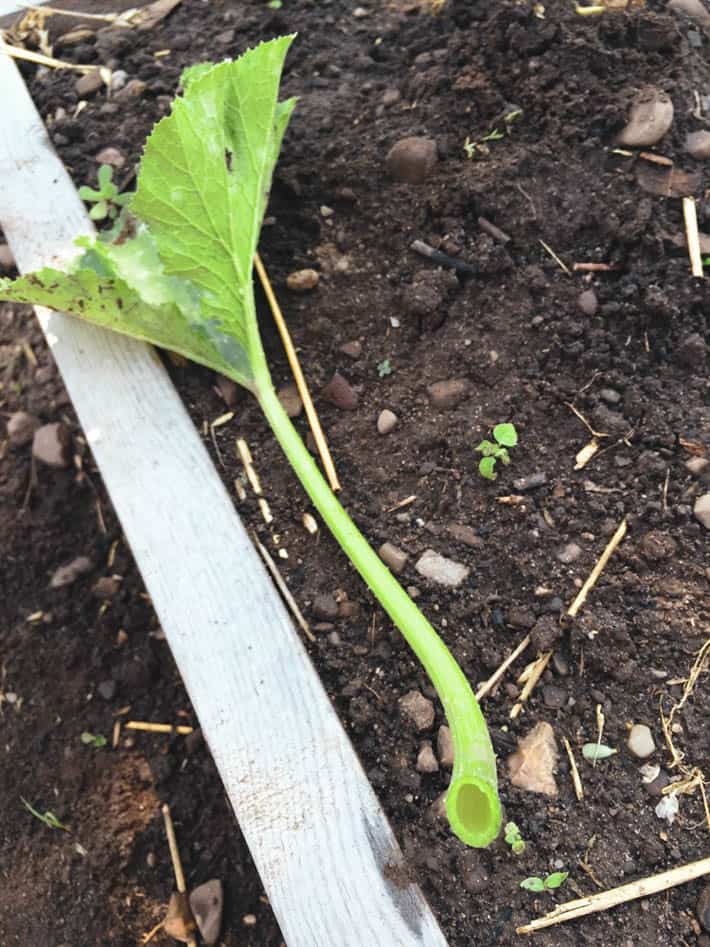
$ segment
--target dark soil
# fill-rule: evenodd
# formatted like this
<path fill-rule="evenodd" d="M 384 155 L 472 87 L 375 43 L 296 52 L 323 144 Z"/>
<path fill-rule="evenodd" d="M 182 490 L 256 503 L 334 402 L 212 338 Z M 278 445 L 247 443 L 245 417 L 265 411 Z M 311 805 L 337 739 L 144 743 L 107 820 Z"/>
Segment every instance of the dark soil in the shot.
<path fill-rule="evenodd" d="M 643 160 L 611 152 L 634 93 L 650 81 L 671 93 L 675 123 L 656 150 L 700 177 L 696 190 L 701 228 L 710 229 L 707 172 L 684 152 L 685 132 L 708 126 L 708 36 L 657 2 L 635 12 L 580 18 L 569 3 L 549 0 L 540 19 L 528 3 L 450 0 L 436 18 L 413 3 L 392 2 L 360 19 L 342 0 L 287 0 L 278 12 L 261 3 L 184 1 L 168 20 L 148 34 L 103 33 L 61 53 L 78 61 L 101 61 L 147 83 L 140 97 L 121 101 L 100 91 L 76 117 L 75 75 L 25 67 L 33 95 L 77 184 L 95 180 L 97 152 L 112 145 L 127 158 L 117 177 L 129 183 L 146 134 L 170 104 L 182 67 L 202 59 L 233 55 L 260 39 L 297 29 L 283 90 L 300 98 L 278 167 L 261 249 L 316 393 L 339 370 L 360 394 L 354 412 L 318 402 L 343 486 L 343 501 L 375 547 L 387 539 L 411 554 L 403 576 L 473 682 L 483 682 L 529 629 L 553 631 L 558 655 L 517 720 L 508 717 L 518 691 L 512 676 L 483 704 L 501 764 L 501 795 L 529 846 L 516 860 L 501 842 L 484 852 L 466 850 L 431 813 L 450 775 L 415 772 L 421 738 L 398 717 L 397 699 L 414 687 L 434 696 L 417 662 L 324 531 L 316 542 L 300 525 L 308 505 L 253 402 L 239 393 L 231 423 L 217 430 L 228 484 L 241 473 L 232 449 L 236 433 L 248 438 L 275 516 L 275 530 L 266 529 L 251 498 L 239 510 L 272 548 L 276 532 L 289 555 L 281 570 L 319 635 L 310 652 L 400 839 L 401 844 L 452 945 L 516 944 L 515 926 L 578 893 L 652 874 L 708 854 L 700 794 L 680 797 L 680 816 L 672 826 L 659 820 L 625 740 L 632 721 L 649 724 L 659 748 L 653 760 L 669 767 L 659 722 L 659 700 L 674 698 L 708 632 L 707 534 L 691 512 L 695 498 L 709 488 L 685 463 L 710 440 L 706 346 L 710 288 L 690 275 L 686 251 L 673 242 L 683 231 L 681 202 L 644 191 Z M 190 884 L 219 876 L 227 888 L 224 945 L 277 945 L 281 937 L 207 751 L 198 741 L 137 734 L 114 751 L 83 746 L 83 730 L 110 736 L 116 714 L 129 705 L 131 718 L 197 723 L 39 329 L 25 307 L 1 309 L 2 411 L 24 410 L 72 425 L 80 468 L 32 471 L 29 448 L 6 448 L 0 462 L 0 534 L 3 538 L 2 691 L 18 698 L 1 705 L 6 760 L 0 774 L 1 945 L 133 945 L 160 917 L 173 884 L 158 806 L 171 802 Z M 536 936 L 539 945 L 708 945 L 694 912 L 700 881 Z M 577 748 L 586 797 L 577 803 L 563 751 L 554 799 L 511 788 L 502 762 L 539 719 Z M 391 144 L 411 134 L 435 138 L 441 158 L 431 178 L 417 185 L 392 183 L 383 163 Z M 681 714 L 676 741 L 690 767 L 708 764 L 708 694 L 703 678 Z M 515 422 L 521 441 L 495 484 L 480 479 L 474 447 L 503 419 Z M 226 411 L 210 372 L 190 365 L 171 370 L 199 426 Z M 631 529 L 572 626 L 561 617 L 624 515 Z M 426 583 L 413 566 L 428 547 L 471 567 L 470 579 L 454 592 Z M 448 278 L 408 248 L 417 237 L 475 265 L 477 275 Z M 451 410 L 434 410 L 426 386 L 452 377 L 468 380 L 468 396 Z M 521 879 L 562 868 L 572 873 L 559 894 L 533 895 L 518 888 Z M 606 716 L 604 741 L 620 753 L 593 769 L 578 750 L 596 737 L 598 703 Z M 47 587 L 54 569 L 81 554 L 92 558 L 93 570 L 63 590 Z M 462 146 L 497 128 L 512 105 L 522 110 L 506 137 L 488 142 L 488 153 L 469 161 Z M 588 467 L 574 471 L 574 456 L 591 438 L 571 404 L 608 437 Z M 286 274 L 305 265 L 321 271 L 320 287 L 306 297 L 287 292 Z M 565 261 L 614 263 L 611 272 L 565 274 L 541 246 L 542 239 Z M 47 829 L 23 810 L 19 796 L 67 821 L 72 835 Z M 290 376 L 267 317 L 263 328 L 278 385 Z M 322 594 L 353 603 L 328 622 L 313 605 Z M 103 603 L 92 590 L 99 576 L 121 575 L 119 590 Z M 374 424 L 385 406 L 399 415 L 399 427 L 382 438 Z M 577 296 L 591 287 L 599 303 L 593 315 L 580 311 Z M 480 229 L 481 216 L 511 235 L 503 244 Z M 451 524 L 473 527 L 473 546 L 452 537 Z M 541 486 L 523 491 L 516 481 L 542 473 Z M 573 542 L 578 558 L 564 565 L 557 553 Z M 356 360 L 340 350 L 353 339 L 362 343 Z M 115 694 L 105 701 L 97 687 L 115 681 Z M 387 358 L 393 371 L 381 378 L 378 366 Z M 17 348 L 26 340 L 39 364 Z"/>

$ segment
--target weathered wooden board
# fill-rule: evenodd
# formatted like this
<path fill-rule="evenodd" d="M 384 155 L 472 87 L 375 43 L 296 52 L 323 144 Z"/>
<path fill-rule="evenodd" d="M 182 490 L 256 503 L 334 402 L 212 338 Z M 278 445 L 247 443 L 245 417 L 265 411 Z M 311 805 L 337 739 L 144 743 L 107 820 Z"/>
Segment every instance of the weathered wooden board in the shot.
<path fill-rule="evenodd" d="M 240 824 L 289 947 L 397 947 L 401 945 L 445 945 L 444 937 L 417 886 L 404 883 L 395 868 L 403 860 L 384 814 L 297 635 L 172 384 L 154 350 L 60 315 L 39 311 L 41 322 L 159 617 Z M 73 185 L 53 149 L 14 63 L 0 54 L 0 222 L 23 272 L 73 255 L 73 239 L 91 227 Z"/>

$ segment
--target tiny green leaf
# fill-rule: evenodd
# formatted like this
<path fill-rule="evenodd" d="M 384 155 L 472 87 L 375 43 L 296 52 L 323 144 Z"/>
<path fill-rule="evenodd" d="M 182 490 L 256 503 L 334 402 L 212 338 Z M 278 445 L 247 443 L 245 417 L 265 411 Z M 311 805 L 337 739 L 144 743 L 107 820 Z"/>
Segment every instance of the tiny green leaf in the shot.
<path fill-rule="evenodd" d="M 517 838 L 511 842 L 511 848 L 512 852 L 516 855 L 520 855 L 524 852 L 526 848 L 526 844 L 521 838 Z"/>
<path fill-rule="evenodd" d="M 393 369 L 389 359 L 387 358 L 378 363 L 377 368 L 378 374 L 380 378 L 386 377 L 393 373 Z"/>
<path fill-rule="evenodd" d="M 80 739 L 82 743 L 86 745 L 93 743 L 94 739 L 94 735 L 89 732 L 82 732 Z"/>
<path fill-rule="evenodd" d="M 89 217 L 93 220 L 102 220 L 108 215 L 108 205 L 105 200 L 101 200 L 89 211 Z"/>
<path fill-rule="evenodd" d="M 533 876 L 525 879 L 520 883 L 520 887 L 526 890 L 534 892 L 541 892 L 545 890 L 545 883 L 542 878 Z"/>
<path fill-rule="evenodd" d="M 475 449 L 476 451 L 484 454 L 484 456 L 491 456 L 495 454 L 498 449 L 497 445 L 488 440 L 483 440 Z"/>
<path fill-rule="evenodd" d="M 283 4 L 283 0 L 268 0 L 267 7 L 271 9 L 277 10 L 282 8 Z"/>
<path fill-rule="evenodd" d="M 479 463 L 479 472 L 485 479 L 492 480 L 498 479 L 495 470 L 496 458 L 491 456 L 484 456 Z"/>
<path fill-rule="evenodd" d="M 560 887 L 564 883 L 570 872 L 554 872 L 547 876 L 544 881 L 544 887 L 548 889 L 555 889 Z"/>
<path fill-rule="evenodd" d="M 24 797 L 20 797 L 23 804 L 30 813 L 49 828 L 58 829 L 69 832 L 69 830 L 57 817 L 54 813 L 48 810 L 43 814 L 33 807 Z"/>
<path fill-rule="evenodd" d="M 102 199 L 102 194 L 88 186 L 84 185 L 78 189 L 78 193 L 81 199 L 85 201 L 96 201 Z"/>
<path fill-rule="evenodd" d="M 111 166 L 103 163 L 99 168 L 97 174 L 99 186 L 103 194 L 105 195 L 107 189 L 112 182 L 113 170 Z"/>
<path fill-rule="evenodd" d="M 502 447 L 498 449 L 496 456 L 505 465 L 510 465 L 510 457 L 509 453 L 507 449 Z"/>
<path fill-rule="evenodd" d="M 493 430 L 493 437 L 502 447 L 515 447 L 518 442 L 518 436 L 515 426 L 511 423 L 502 423 L 495 426 Z"/>
<path fill-rule="evenodd" d="M 513 838 L 518 837 L 520 834 L 517 824 L 511 821 L 511 822 L 506 823 L 504 829 L 506 841 Z"/>
<path fill-rule="evenodd" d="M 603 744 L 591 743 L 586 743 L 582 749 L 582 754 L 585 759 L 591 761 L 603 760 L 610 757 L 619 751 Z"/>

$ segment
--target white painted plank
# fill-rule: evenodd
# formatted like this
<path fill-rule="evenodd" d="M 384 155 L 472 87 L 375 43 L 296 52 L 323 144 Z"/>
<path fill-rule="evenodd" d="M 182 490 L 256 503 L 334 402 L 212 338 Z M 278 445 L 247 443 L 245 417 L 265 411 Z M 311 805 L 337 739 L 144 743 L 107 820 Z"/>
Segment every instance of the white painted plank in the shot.
<path fill-rule="evenodd" d="M 157 612 L 238 819 L 289 947 L 445 947 L 445 940 L 418 887 L 387 880 L 402 857 L 383 812 L 298 637 L 173 386 L 153 350 L 69 318 L 41 312 L 43 327 Z M 26 271 L 73 256 L 72 238 L 91 227 L 69 177 L 54 151 L 18 72 L 10 60 L 0 54 L 0 86 L 4 93 L 0 116 L 0 221 L 21 269 Z"/>

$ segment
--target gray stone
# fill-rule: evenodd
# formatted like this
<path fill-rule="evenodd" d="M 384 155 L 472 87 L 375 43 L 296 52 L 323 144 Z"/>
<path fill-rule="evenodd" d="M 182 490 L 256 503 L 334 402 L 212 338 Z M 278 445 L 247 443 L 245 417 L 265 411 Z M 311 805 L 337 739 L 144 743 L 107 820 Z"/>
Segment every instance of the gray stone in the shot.
<path fill-rule="evenodd" d="M 706 27 L 710 27 L 710 11 L 708 11 L 700 0 L 670 0 L 667 8 L 676 13 L 680 13 L 686 15 L 700 25 Z"/>
<path fill-rule="evenodd" d="M 480 547 L 483 545 L 483 541 L 471 526 L 453 523 L 448 526 L 448 533 L 454 540 L 472 548 Z"/>
<path fill-rule="evenodd" d="M 446 769 L 452 769 L 454 762 L 454 747 L 450 727 L 443 725 L 439 727 L 437 735 L 437 753 L 439 760 L 441 766 Z"/>
<path fill-rule="evenodd" d="M 520 492 L 524 492 L 544 486 L 547 482 L 547 475 L 543 472 L 537 472 L 522 478 L 519 478 L 513 481 L 513 487 Z"/>
<path fill-rule="evenodd" d="M 686 134 L 686 151 L 694 158 L 700 160 L 710 159 L 710 131 L 702 130 Z"/>
<path fill-rule="evenodd" d="M 421 745 L 417 758 L 416 767 L 417 772 L 427 774 L 438 772 L 439 766 L 430 741 L 424 741 Z"/>
<path fill-rule="evenodd" d="M 67 427 L 62 422 L 57 422 L 40 426 L 34 433 L 32 451 L 35 459 L 49 466 L 64 468 L 69 466 L 71 462 L 71 436 Z"/>
<path fill-rule="evenodd" d="M 23 411 L 19 411 L 12 414 L 7 422 L 7 433 L 11 445 L 15 447 L 22 447 L 31 442 L 33 439 L 35 431 L 41 426 L 40 420 L 33 415 Z"/>
<path fill-rule="evenodd" d="M 416 564 L 415 568 L 424 577 L 439 584 L 454 588 L 459 586 L 465 581 L 469 574 L 470 570 L 462 564 L 442 556 L 432 549 L 427 549 L 422 555 Z"/>
<path fill-rule="evenodd" d="M 579 310 L 589 317 L 593 317 L 596 313 L 598 309 L 598 299 L 594 289 L 589 289 L 584 291 L 578 296 L 577 303 Z"/>
<path fill-rule="evenodd" d="M 602 400 L 608 404 L 613 405 L 619 404 L 621 400 L 621 394 L 616 390 L 612 388 L 604 388 L 600 390 L 599 395 Z"/>
<path fill-rule="evenodd" d="M 674 112 L 673 103 L 666 92 L 653 86 L 646 86 L 637 94 L 632 103 L 629 120 L 617 139 L 618 144 L 627 147 L 649 147 L 658 143 L 670 129 L 673 122 Z"/>
<path fill-rule="evenodd" d="M 126 160 L 124 155 L 117 149 L 111 146 L 104 148 L 95 155 L 95 160 L 100 164 L 109 165 L 116 168 L 122 168 L 125 164 Z"/>
<path fill-rule="evenodd" d="M 412 690 L 398 700 L 398 705 L 400 712 L 412 722 L 418 731 L 430 729 L 434 722 L 435 716 L 434 704 L 417 690 Z"/>
<path fill-rule="evenodd" d="M 710 883 L 703 888 L 696 906 L 696 913 L 698 920 L 705 931 L 710 933 Z"/>
<path fill-rule="evenodd" d="M 92 591 L 95 597 L 101 600 L 109 600 L 117 593 L 121 585 L 121 578 L 113 576 L 103 576 L 97 580 Z"/>
<path fill-rule="evenodd" d="M 296 418 L 302 413 L 303 405 L 296 383 L 292 383 L 280 388 L 277 393 L 277 397 L 289 418 Z"/>
<path fill-rule="evenodd" d="M 432 406 L 438 409 L 443 410 L 454 408 L 466 398 L 469 392 L 469 382 L 465 379 L 452 379 L 441 381 L 428 386 L 427 390 Z"/>
<path fill-rule="evenodd" d="M 438 157 L 436 142 L 432 139 L 421 137 L 407 137 L 397 142 L 390 150 L 386 158 L 385 166 L 390 176 L 397 181 L 405 183 L 416 184 L 423 182 L 431 173 L 437 165 Z"/>
<path fill-rule="evenodd" d="M 398 103 L 401 99 L 401 94 L 398 89 L 392 88 L 387 88 L 382 95 L 382 104 L 387 108 L 388 108 Z"/>
<path fill-rule="evenodd" d="M 351 359 L 356 360 L 360 358 L 362 353 L 362 343 L 358 340 L 354 340 L 345 343 L 340 347 L 340 351 Z"/>
<path fill-rule="evenodd" d="M 113 95 L 114 101 L 121 102 L 127 102 L 139 98 L 144 94 L 147 84 L 142 80 L 135 78 L 128 81 L 125 86 Z"/>
<path fill-rule="evenodd" d="M 75 92 L 81 98 L 85 98 L 93 95 L 101 89 L 104 84 L 98 69 L 95 69 L 79 78 L 75 84 Z"/>
<path fill-rule="evenodd" d="M 567 693 L 563 688 L 553 685 L 545 685 L 542 690 L 544 704 L 548 708 L 557 710 L 565 706 L 567 702 Z"/>
<path fill-rule="evenodd" d="M 112 679 L 108 679 L 99 683 L 97 687 L 97 693 L 104 701 L 110 701 L 115 697 L 117 690 L 117 682 Z"/>
<path fill-rule="evenodd" d="M 349 383 L 343 376 L 336 372 L 329 383 L 324 387 L 321 393 L 322 397 L 329 402 L 342 410 L 346 410 L 351 411 L 356 409 L 358 402 L 358 395 Z"/>
<path fill-rule="evenodd" d="M 190 893 L 189 904 L 201 935 L 206 945 L 214 945 L 218 941 L 222 925 L 223 903 L 223 889 L 222 882 L 216 878 L 211 880 L 197 887 Z"/>
<path fill-rule="evenodd" d="M 630 731 L 627 743 L 630 752 L 639 759 L 646 759 L 654 753 L 656 748 L 652 733 L 649 727 L 643 724 L 634 724 Z"/>
<path fill-rule="evenodd" d="M 557 553 L 556 557 L 562 564 L 570 564 L 577 560 L 582 553 L 581 547 L 574 542 L 570 542 L 560 549 Z"/>
<path fill-rule="evenodd" d="M 693 512 L 695 517 L 706 529 L 710 529 L 710 493 L 707 493 L 697 499 L 693 508 Z"/>
<path fill-rule="evenodd" d="M 391 432 L 398 424 L 398 418 L 395 413 L 388 409 L 384 409 L 380 414 L 377 421 L 377 430 L 380 435 L 385 435 Z"/>
<path fill-rule="evenodd" d="M 409 558 L 408 554 L 388 541 L 381 546 L 378 551 L 379 556 L 392 572 L 399 574 L 403 571 Z"/>
<path fill-rule="evenodd" d="M 71 584 L 82 575 L 88 572 L 93 568 L 93 564 L 89 558 L 85 556 L 79 556 L 70 562 L 61 566 L 55 570 L 50 581 L 50 588 L 60 588 Z"/>
<path fill-rule="evenodd" d="M 316 596 L 313 603 L 313 612 L 316 618 L 328 621 L 332 621 L 338 618 L 339 614 L 338 604 L 334 596 L 329 593 L 321 593 Z"/>
<path fill-rule="evenodd" d="M 686 468 L 693 476 L 700 477 L 707 471 L 710 466 L 710 460 L 704 457 L 697 456 L 689 459 L 685 464 Z"/>

